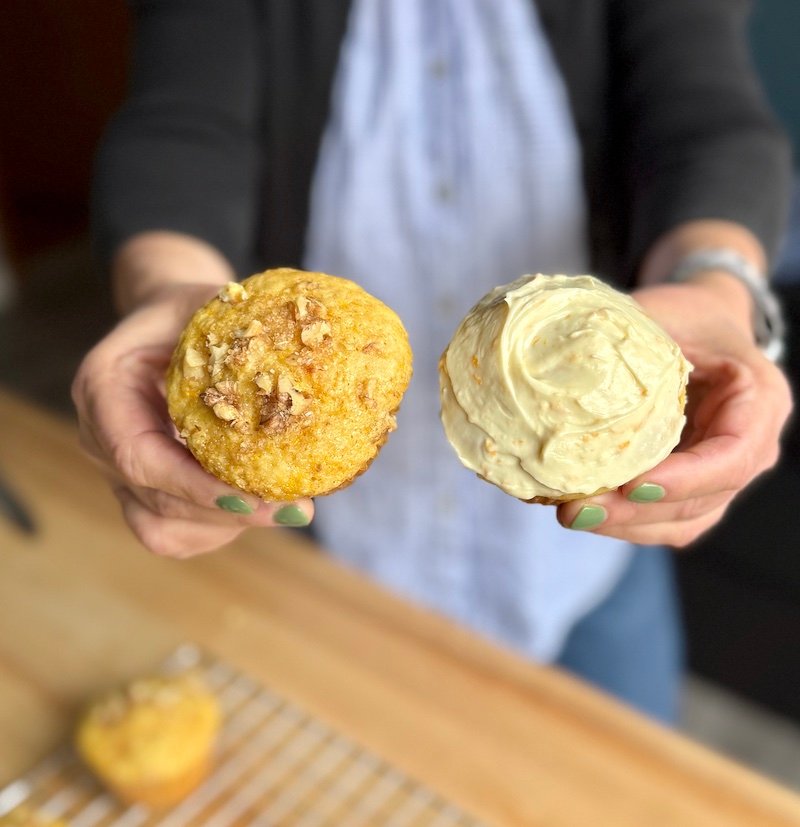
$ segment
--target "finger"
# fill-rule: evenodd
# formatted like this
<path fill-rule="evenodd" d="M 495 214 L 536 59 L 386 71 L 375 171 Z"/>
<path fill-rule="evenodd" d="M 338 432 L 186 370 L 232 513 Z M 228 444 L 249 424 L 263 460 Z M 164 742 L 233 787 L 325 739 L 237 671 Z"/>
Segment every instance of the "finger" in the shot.
<path fill-rule="evenodd" d="M 261 502 L 255 511 L 248 513 L 243 500 L 237 494 L 227 508 L 222 508 L 218 505 L 213 508 L 207 508 L 157 489 L 136 487 L 128 489 L 139 502 L 155 514 L 164 518 L 190 521 L 199 524 L 226 526 L 239 525 L 243 527 L 272 527 L 283 525 L 303 526 L 309 524 L 313 518 L 314 510 L 313 502 L 307 499 L 286 503 L 271 503 Z"/>
<path fill-rule="evenodd" d="M 156 379 L 161 374 L 151 369 L 158 359 L 156 354 L 151 362 L 138 362 L 123 372 L 124 380 L 109 388 L 107 378 L 97 377 L 84 399 L 86 408 L 82 423 L 82 441 L 90 453 L 104 461 L 111 471 L 133 488 L 150 488 L 162 491 L 205 508 L 213 508 L 230 501 L 224 498 L 238 497 L 244 510 L 255 512 L 261 505 L 261 499 L 226 484 L 204 471 L 185 446 L 175 439 L 163 396 L 159 393 Z"/>
<path fill-rule="evenodd" d="M 91 403 L 89 417 L 80 423 L 81 441 L 85 449 L 94 459 L 104 463 L 112 478 L 136 492 L 140 502 L 155 513 L 174 518 L 225 525 L 227 514 L 253 519 L 241 521 L 249 525 L 273 525 L 302 526 L 310 523 L 314 513 L 313 503 L 306 499 L 293 503 L 266 503 L 257 497 L 227 485 L 204 471 L 185 447 L 174 438 L 174 428 L 165 411 L 163 397 L 138 374 L 134 373 L 133 384 L 127 399 L 123 396 L 118 402 L 128 402 L 130 407 L 118 403 L 107 410 L 104 403 Z M 113 432 L 125 423 L 117 420 L 125 410 L 138 428 L 149 428 L 122 437 L 114 449 L 108 447 Z"/>
<path fill-rule="evenodd" d="M 605 529 L 618 526 L 645 526 L 649 524 L 692 522 L 725 505 L 731 500 L 733 495 L 729 492 L 719 492 L 711 495 L 674 502 L 633 502 L 618 491 L 593 497 L 589 500 L 571 501 L 560 506 L 557 511 L 558 520 L 564 527 L 572 527 L 585 507 L 602 508 L 604 512 L 602 523 L 596 523 Z"/>
<path fill-rule="evenodd" d="M 622 486 L 620 490 L 623 496 L 636 498 L 642 486 L 658 486 L 664 491 L 663 502 L 674 502 L 699 498 L 717 493 L 734 493 L 745 487 L 752 479 L 777 461 L 780 431 L 784 420 L 783 409 L 766 403 L 762 395 L 756 394 L 752 371 L 743 366 L 727 365 L 717 373 L 717 380 L 707 391 L 697 408 L 692 425 L 697 433 L 696 441 L 681 447 L 652 469 Z"/>
<path fill-rule="evenodd" d="M 123 514 L 131 529 L 139 541 L 148 549 L 157 555 L 183 559 L 214 550 L 231 542 L 245 529 L 241 525 L 217 526 L 161 517 L 143 505 L 126 488 L 121 488 L 116 492 L 122 506 Z"/>
<path fill-rule="evenodd" d="M 727 504 L 694 520 L 677 522 L 652 523 L 641 525 L 630 525 L 626 524 L 610 525 L 600 524 L 593 529 L 591 533 L 624 540 L 639 545 L 667 545 L 679 548 L 683 548 L 696 540 L 705 532 L 718 523 L 727 510 Z"/>
<path fill-rule="evenodd" d="M 727 511 L 728 504 L 708 513 L 693 521 L 656 523 L 632 526 L 602 526 L 593 533 L 625 540 L 638 545 L 665 545 L 677 548 L 683 548 L 694 542 L 702 535 L 718 523 Z"/>

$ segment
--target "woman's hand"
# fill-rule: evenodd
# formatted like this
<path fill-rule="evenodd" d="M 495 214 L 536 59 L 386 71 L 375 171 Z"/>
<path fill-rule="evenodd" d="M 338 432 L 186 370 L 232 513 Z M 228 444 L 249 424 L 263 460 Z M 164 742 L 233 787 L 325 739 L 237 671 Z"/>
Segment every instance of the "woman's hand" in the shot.
<path fill-rule="evenodd" d="M 561 505 L 557 517 L 563 525 L 644 544 L 688 545 L 720 520 L 734 497 L 760 474 L 772 467 L 779 457 L 779 437 L 793 407 L 789 386 L 784 374 L 764 357 L 754 342 L 749 317 L 749 307 L 740 294 L 730 301 L 736 291 L 729 276 L 711 273 L 686 283 L 646 287 L 633 294 L 648 313 L 670 333 L 694 367 L 688 387 L 687 423 L 679 447 L 659 465 L 613 492 Z"/>
<path fill-rule="evenodd" d="M 307 500 L 289 504 L 265 503 L 256 497 L 234 489 L 205 472 L 179 440 L 167 412 L 164 391 L 164 375 L 177 339 L 192 313 L 218 291 L 220 284 L 210 281 L 195 283 L 183 279 L 149 291 L 145 300 L 86 356 L 73 382 L 72 395 L 78 412 L 81 446 L 102 466 L 121 504 L 125 518 L 140 541 L 155 554 L 185 558 L 229 543 L 248 526 L 304 525 L 311 521 L 314 505 Z"/>

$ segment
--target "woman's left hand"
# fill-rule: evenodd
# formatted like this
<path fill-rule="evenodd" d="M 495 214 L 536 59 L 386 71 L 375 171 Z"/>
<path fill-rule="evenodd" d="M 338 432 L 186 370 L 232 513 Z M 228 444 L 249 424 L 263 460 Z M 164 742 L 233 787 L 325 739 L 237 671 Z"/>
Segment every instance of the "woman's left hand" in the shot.
<path fill-rule="evenodd" d="M 725 291 L 731 288 L 729 276 L 714 274 L 684 283 L 657 285 L 636 291 L 633 296 L 662 327 L 670 333 L 694 367 L 688 387 L 687 422 L 679 446 L 663 462 L 613 492 L 560 505 L 557 514 L 560 524 L 645 545 L 660 544 L 684 547 L 720 520 L 735 496 L 778 461 L 780 435 L 793 407 L 788 381 L 780 369 L 765 358 L 754 342 L 748 311 L 742 312 L 742 304 L 728 304 Z"/>

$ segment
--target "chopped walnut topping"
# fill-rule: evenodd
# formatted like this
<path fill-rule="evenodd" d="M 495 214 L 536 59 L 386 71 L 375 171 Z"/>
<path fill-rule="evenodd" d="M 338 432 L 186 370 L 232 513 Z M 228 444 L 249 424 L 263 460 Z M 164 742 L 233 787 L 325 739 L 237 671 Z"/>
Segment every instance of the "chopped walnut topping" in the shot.
<path fill-rule="evenodd" d="M 246 328 L 241 328 L 236 330 L 235 333 L 236 338 L 247 338 L 249 339 L 261 335 L 264 331 L 264 325 L 259 319 L 253 319 Z"/>
<path fill-rule="evenodd" d="M 295 316 L 297 320 L 304 320 L 308 314 L 308 297 L 301 295 L 295 299 Z"/>
<path fill-rule="evenodd" d="M 246 338 L 236 338 L 224 358 L 224 364 L 229 365 L 231 364 L 240 365 L 244 364 L 247 358 L 250 340 Z"/>
<path fill-rule="evenodd" d="M 241 413 L 238 408 L 238 398 L 234 381 L 227 380 L 219 383 L 215 386 L 207 389 L 200 396 L 203 402 L 210 407 L 219 419 L 235 424 L 241 420 Z"/>
<path fill-rule="evenodd" d="M 331 328 L 329 323 L 321 319 L 316 319 L 304 325 L 301 330 L 301 341 L 306 345 L 310 347 L 316 347 L 322 344 L 325 337 L 331 335 Z"/>
<path fill-rule="evenodd" d="M 236 383 L 232 380 L 224 380 L 216 384 L 216 389 L 222 393 L 227 398 L 232 401 L 235 400 L 237 391 L 236 388 Z"/>
<path fill-rule="evenodd" d="M 224 343 L 223 344 L 210 346 L 210 357 L 208 363 L 208 368 L 211 374 L 212 379 L 216 379 L 221 371 L 226 359 L 228 352 L 230 348 L 228 344 Z"/>
<path fill-rule="evenodd" d="M 315 298 L 301 295 L 295 299 L 295 318 L 299 321 L 304 321 L 307 319 L 327 319 L 327 310 L 325 306 Z"/>
<path fill-rule="evenodd" d="M 291 399 L 291 414 L 294 416 L 298 415 L 307 409 L 309 405 L 309 399 L 301 393 L 293 388 L 289 392 Z"/>
<path fill-rule="evenodd" d="M 201 352 L 192 347 L 187 347 L 184 356 L 184 364 L 183 373 L 186 378 L 197 380 L 202 380 L 205 376 L 205 370 L 206 358 Z"/>
<path fill-rule="evenodd" d="M 255 384 L 262 390 L 268 394 L 272 392 L 275 384 L 274 377 L 270 374 L 259 372 L 254 377 Z"/>
<path fill-rule="evenodd" d="M 277 381 L 277 387 L 273 386 L 264 396 L 262 401 L 260 423 L 268 432 L 277 433 L 283 431 L 291 424 L 291 420 L 307 410 L 311 401 L 295 387 L 292 378 L 287 374 L 279 374 Z M 259 374 L 265 385 L 272 377 Z"/>
<path fill-rule="evenodd" d="M 288 402 L 281 401 L 278 396 L 271 394 L 263 400 L 261 410 L 260 425 L 269 433 L 278 433 L 284 431 L 289 425 L 289 420 L 291 416 Z"/>
<path fill-rule="evenodd" d="M 292 390 L 293 386 L 293 382 L 291 378 L 288 374 L 282 374 L 278 376 L 277 386 L 279 395 L 283 393 L 288 393 Z"/>
<path fill-rule="evenodd" d="M 187 347 L 185 354 L 185 363 L 190 367 L 196 367 L 205 365 L 206 359 L 202 353 L 193 347 Z"/>
<path fill-rule="evenodd" d="M 155 678 L 143 678 L 135 681 L 126 687 L 116 690 L 101 700 L 93 709 L 92 714 L 103 725 L 115 725 L 121 721 L 133 705 L 151 705 L 163 708 L 171 707 L 178 703 L 188 694 L 194 694 L 203 690 L 194 673 L 187 673 L 174 680 Z"/>
<path fill-rule="evenodd" d="M 205 404 L 211 407 L 225 400 L 225 395 L 215 388 L 210 387 L 199 396 Z"/>
<path fill-rule="evenodd" d="M 229 282 L 218 292 L 218 297 L 221 301 L 234 304 L 239 303 L 248 299 L 248 294 L 241 284 L 234 282 Z"/>
<path fill-rule="evenodd" d="M 222 344 L 210 346 L 210 356 L 209 365 L 213 370 L 213 367 L 223 362 L 229 349 L 229 345 L 225 343 Z"/>
<path fill-rule="evenodd" d="M 214 405 L 212 409 L 215 415 L 220 419 L 230 422 L 235 422 L 239 417 L 239 411 L 232 405 L 223 401 L 221 401 Z"/>

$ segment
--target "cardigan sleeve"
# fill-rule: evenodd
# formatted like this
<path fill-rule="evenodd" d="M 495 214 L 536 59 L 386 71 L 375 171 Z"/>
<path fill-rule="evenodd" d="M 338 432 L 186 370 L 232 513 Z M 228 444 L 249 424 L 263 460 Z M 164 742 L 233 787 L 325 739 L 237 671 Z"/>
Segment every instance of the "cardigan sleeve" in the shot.
<path fill-rule="evenodd" d="M 101 265 L 107 267 L 117 247 L 128 237 L 146 230 L 171 230 L 196 236 L 218 248 L 238 269 L 247 259 L 252 246 L 257 196 L 256 126 L 259 76 L 256 14 L 251 0 L 137 0 L 132 3 L 135 24 L 130 96 L 109 126 L 96 158 L 92 198 L 93 239 Z"/>
<path fill-rule="evenodd" d="M 769 112 L 750 61 L 746 32 L 747 0 L 611 0 L 612 71 L 617 138 L 621 145 L 628 210 L 629 269 L 633 270 L 658 237 L 684 221 L 706 218 L 731 220 L 746 227 L 760 239 L 770 257 L 774 257 L 784 224 L 789 195 L 791 160 L 788 143 Z"/>

